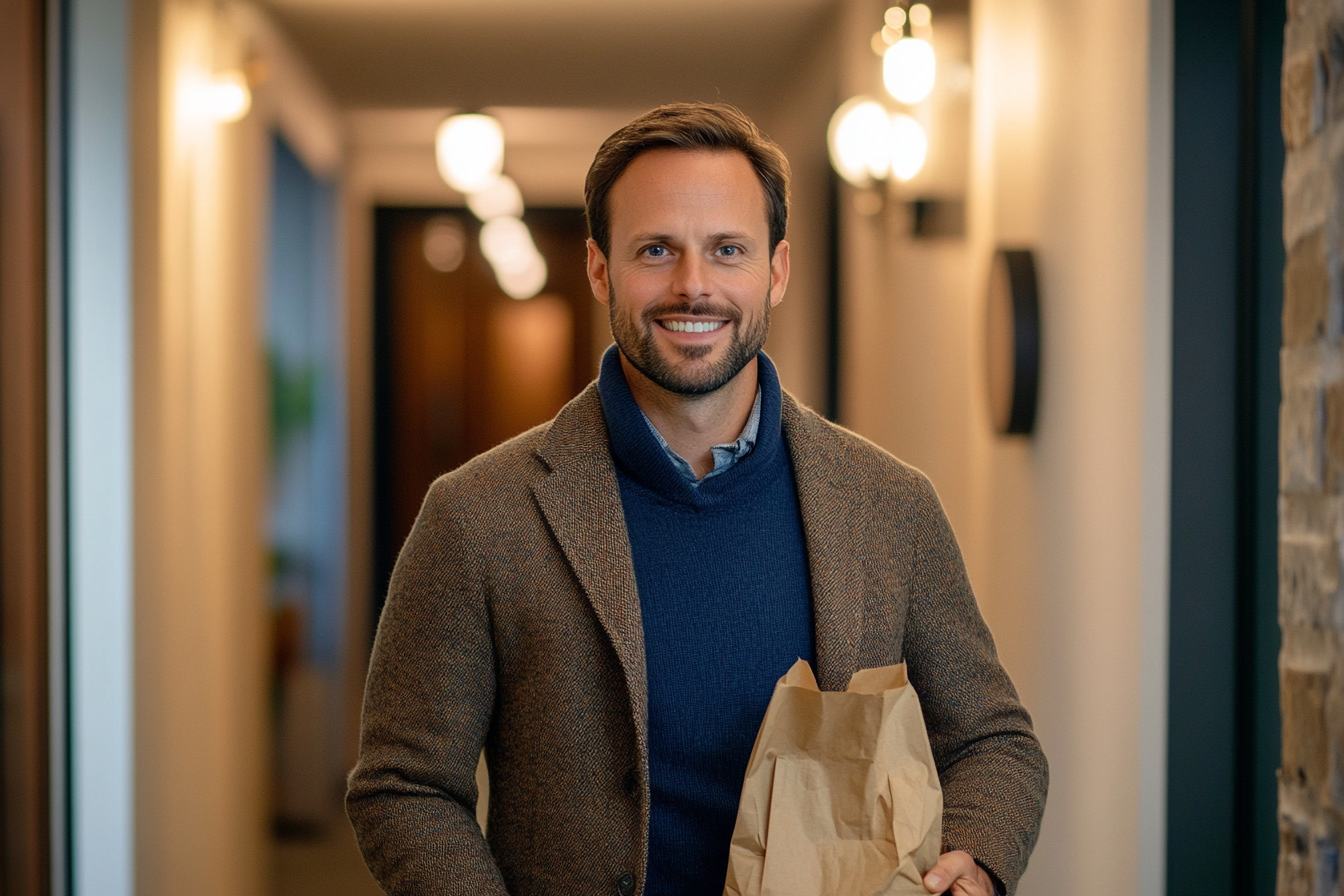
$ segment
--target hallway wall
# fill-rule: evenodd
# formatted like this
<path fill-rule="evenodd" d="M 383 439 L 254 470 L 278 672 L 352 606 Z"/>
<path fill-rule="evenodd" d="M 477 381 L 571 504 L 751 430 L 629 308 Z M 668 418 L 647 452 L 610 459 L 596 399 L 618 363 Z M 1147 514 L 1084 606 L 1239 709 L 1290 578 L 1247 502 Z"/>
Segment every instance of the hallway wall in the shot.
<path fill-rule="evenodd" d="M 249 6 L 194 0 L 137 0 L 133 20 L 135 330 L 136 892 L 150 896 L 186 893 L 249 896 L 269 890 L 269 629 L 264 505 L 268 478 L 263 296 L 271 130 L 278 127 L 313 169 L 333 174 L 340 162 L 340 136 L 329 104 L 263 17 Z M 204 120 L 188 100 L 192 80 L 250 63 L 254 82 L 251 114 L 233 125 Z"/>
<path fill-rule="evenodd" d="M 1164 803 L 1167 462 L 1169 422 L 1169 4 L 1134 5 L 1116 0 L 979 0 L 972 4 L 973 124 L 966 239 L 913 239 L 906 206 L 894 203 L 872 218 L 856 213 L 848 188 L 842 198 L 842 421 L 926 472 L 937 486 L 962 545 L 973 583 L 1005 663 L 1033 716 L 1051 766 L 1051 790 L 1041 838 L 1020 892 L 1024 893 L 1161 893 Z M 1044 359 L 1035 436 L 994 436 L 984 396 L 981 319 L 990 258 L 996 246 L 1034 248 L 1040 279 Z M 866 46 L 875 16 L 869 3 L 849 3 L 845 95 L 879 90 L 876 58 Z"/>

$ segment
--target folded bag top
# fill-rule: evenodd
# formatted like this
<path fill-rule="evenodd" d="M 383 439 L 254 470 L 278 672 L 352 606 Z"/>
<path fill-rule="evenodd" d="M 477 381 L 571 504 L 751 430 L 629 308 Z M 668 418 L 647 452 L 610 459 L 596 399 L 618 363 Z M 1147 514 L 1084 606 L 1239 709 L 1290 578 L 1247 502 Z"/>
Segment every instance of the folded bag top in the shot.
<path fill-rule="evenodd" d="M 810 665 L 800 659 L 777 684 L 763 721 L 747 768 L 729 859 L 724 896 L 896 896 L 926 894 L 921 879 L 937 860 L 941 842 L 942 793 L 917 696 L 908 681 L 904 664 L 856 671 L 845 692 L 820 692 Z"/>

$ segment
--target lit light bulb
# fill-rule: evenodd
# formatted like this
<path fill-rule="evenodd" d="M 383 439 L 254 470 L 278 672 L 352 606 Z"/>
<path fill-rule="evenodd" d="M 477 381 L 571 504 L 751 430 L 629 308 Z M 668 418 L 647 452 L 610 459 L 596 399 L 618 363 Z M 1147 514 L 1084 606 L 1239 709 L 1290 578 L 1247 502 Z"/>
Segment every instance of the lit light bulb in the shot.
<path fill-rule="evenodd" d="M 503 216 L 518 218 L 522 215 L 524 208 L 523 200 L 516 184 L 509 176 L 501 174 L 483 189 L 467 194 L 467 206 L 479 220 L 486 221 Z"/>
<path fill-rule="evenodd" d="M 913 28 L 928 28 L 931 24 L 931 10 L 929 6 L 923 3 L 916 3 L 909 8 L 909 19 L 910 23 Z"/>
<path fill-rule="evenodd" d="M 907 181 L 917 175 L 922 168 L 927 157 L 928 145 L 927 137 L 922 126 L 911 116 L 899 113 L 890 116 L 891 137 L 890 147 L 892 172 L 898 180 Z"/>
<path fill-rule="evenodd" d="M 548 274 L 546 262 L 540 253 L 534 251 L 526 266 L 513 270 L 496 270 L 496 279 L 501 289 L 513 299 L 522 300 L 531 298 L 538 294 L 546 285 Z"/>
<path fill-rule="evenodd" d="M 454 217 L 442 214 L 427 221 L 423 232 L 422 245 L 423 253 L 428 264 L 437 271 L 448 273 L 456 270 L 464 260 L 466 245 L 466 235 L 461 222 Z"/>
<path fill-rule="evenodd" d="M 492 266 L 501 289 L 512 298 L 519 299 L 531 298 L 544 287 L 548 274 L 545 261 L 536 248 L 526 224 L 516 217 L 502 216 L 486 222 L 480 231 L 480 246 L 483 254 Z"/>
<path fill-rule="evenodd" d="M 206 89 L 206 100 L 210 117 L 221 123 L 231 123 L 242 119 L 250 109 L 251 99 L 250 91 L 245 77 L 240 71 L 228 71 L 216 75 Z"/>
<path fill-rule="evenodd" d="M 250 109 L 251 96 L 247 81 L 243 74 L 237 71 L 226 71 L 212 76 L 200 70 L 189 70 L 181 75 L 178 87 L 178 102 L 184 121 L 226 123 L 235 122 L 242 119 Z"/>
<path fill-rule="evenodd" d="M 469 194 L 485 189 L 500 176 L 503 164 L 504 138 L 502 128 L 496 119 L 483 114 L 463 114 L 449 117 L 438 128 L 435 142 L 437 163 L 440 174 L 449 185 L 460 192 Z"/>
<path fill-rule="evenodd" d="M 480 231 L 480 246 L 483 254 L 495 269 L 518 269 L 526 266 L 530 256 L 536 252 L 529 229 L 520 219 L 510 216 L 501 216 L 486 222 Z"/>
<path fill-rule="evenodd" d="M 887 26 L 895 30 L 900 31 L 904 27 L 907 17 L 906 11 L 902 7 L 894 6 L 887 9 L 884 14 L 884 21 Z"/>
<path fill-rule="evenodd" d="M 887 89 L 894 98 L 906 104 L 915 104 L 926 98 L 932 91 L 936 75 L 936 62 L 934 50 L 928 42 L 918 38 L 904 38 L 889 48 L 883 56 L 883 80 Z"/>
<path fill-rule="evenodd" d="M 859 95 L 844 103 L 832 117 L 828 131 L 828 145 L 833 166 L 844 179 L 857 186 L 866 186 L 871 180 L 886 178 L 891 158 L 891 122 L 885 110 L 877 102 Z"/>

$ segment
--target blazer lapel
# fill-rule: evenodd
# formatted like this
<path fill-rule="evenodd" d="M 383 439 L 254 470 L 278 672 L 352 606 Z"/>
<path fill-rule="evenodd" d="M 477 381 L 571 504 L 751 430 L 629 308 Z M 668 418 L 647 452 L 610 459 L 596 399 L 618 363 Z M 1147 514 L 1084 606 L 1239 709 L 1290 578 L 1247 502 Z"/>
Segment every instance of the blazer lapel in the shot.
<path fill-rule="evenodd" d="M 647 685 L 642 622 L 631 553 L 616 476 L 607 441 L 606 427 L 595 386 L 590 386 L 561 411 L 537 447 L 537 453 L 553 472 L 533 485 L 534 494 L 554 536 L 612 644 L 624 672 L 641 747 L 647 747 Z"/>
<path fill-rule="evenodd" d="M 860 644 L 865 581 L 863 573 L 866 551 L 864 517 L 866 513 L 858 483 L 842 482 L 846 448 L 816 416 L 801 410 L 791 396 L 784 394 L 782 410 L 782 430 L 790 453 L 807 548 L 811 576 L 818 683 L 823 690 L 844 690 L 857 666 Z"/>

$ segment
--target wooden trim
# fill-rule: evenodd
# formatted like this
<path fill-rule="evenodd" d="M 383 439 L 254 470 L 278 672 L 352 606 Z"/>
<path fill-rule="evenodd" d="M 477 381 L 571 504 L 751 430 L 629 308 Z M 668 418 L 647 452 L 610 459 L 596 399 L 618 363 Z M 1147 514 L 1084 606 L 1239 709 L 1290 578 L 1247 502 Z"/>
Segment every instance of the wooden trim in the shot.
<path fill-rule="evenodd" d="M 38 896 L 50 891 L 47 695 L 47 577 L 45 223 L 45 5 L 39 0 L 8 0 L 0 5 L 0 685 L 0 889 L 8 896 Z"/>

